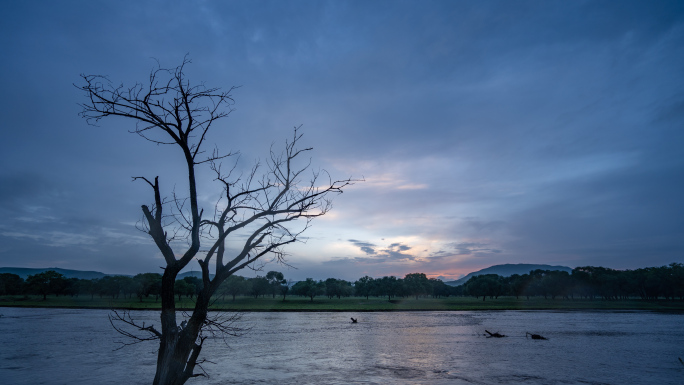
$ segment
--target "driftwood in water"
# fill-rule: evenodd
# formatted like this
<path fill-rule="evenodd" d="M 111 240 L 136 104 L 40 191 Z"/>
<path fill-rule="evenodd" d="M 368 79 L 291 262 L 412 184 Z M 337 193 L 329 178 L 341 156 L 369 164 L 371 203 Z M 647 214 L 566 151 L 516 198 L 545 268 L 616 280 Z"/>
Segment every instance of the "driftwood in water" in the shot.
<path fill-rule="evenodd" d="M 506 336 L 499 333 L 498 332 L 492 333 L 487 330 L 484 331 L 489 334 L 489 337 L 501 338 L 506 337 Z"/>
<path fill-rule="evenodd" d="M 357 319 L 356 319 L 352 317 L 350 317 L 352 322 L 353 323 L 357 323 Z"/>
<path fill-rule="evenodd" d="M 527 332 L 526 333 L 526 338 L 528 338 L 528 334 L 533 340 L 546 340 L 548 339 L 538 334 L 534 334 Z"/>
<path fill-rule="evenodd" d="M 678 357 L 680 362 L 684 365 L 684 362 L 681 357 Z"/>

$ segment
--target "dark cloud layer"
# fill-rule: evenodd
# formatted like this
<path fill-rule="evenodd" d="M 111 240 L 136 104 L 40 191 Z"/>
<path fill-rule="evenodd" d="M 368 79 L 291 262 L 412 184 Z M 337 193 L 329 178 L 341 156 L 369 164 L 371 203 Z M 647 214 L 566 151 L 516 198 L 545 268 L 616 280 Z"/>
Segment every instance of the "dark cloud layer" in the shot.
<path fill-rule="evenodd" d="M 314 147 L 313 163 L 341 176 L 364 176 L 366 180 L 338 198 L 330 218 L 315 222 L 308 244 L 292 248 L 291 262 L 300 269 L 289 273 L 297 277 L 335 275 L 350 279 L 362 275 L 398 275 L 418 271 L 451 278 L 496 263 L 544 263 L 632 268 L 682 261 L 684 246 L 683 178 L 684 112 L 684 5 L 681 1 L 477 2 L 312 1 L 116 3 L 65 1 L 61 2 L 3 2 L 0 6 L 0 43 L 5 59 L 2 64 L 0 171 L 0 265 L 69 267 L 127 273 L 158 270 L 159 260 L 152 244 L 133 226 L 140 217 L 140 205 L 152 200 L 146 185 L 130 182 L 131 175 L 159 176 L 166 191 L 183 190 L 182 159 L 170 148 L 153 146 L 128 133 L 130 122 L 110 120 L 92 128 L 77 116 L 83 97 L 75 87 L 81 73 L 107 74 L 115 83 L 143 81 L 155 62 L 174 67 L 189 52 L 193 62 L 187 69 L 191 80 L 227 88 L 237 84 L 235 112 L 209 137 L 224 149 L 242 152 L 240 167 L 247 167 L 289 136 L 293 126 L 303 124 L 306 144 Z M 208 173 L 201 173 L 204 205 L 210 208 L 217 192 Z"/>

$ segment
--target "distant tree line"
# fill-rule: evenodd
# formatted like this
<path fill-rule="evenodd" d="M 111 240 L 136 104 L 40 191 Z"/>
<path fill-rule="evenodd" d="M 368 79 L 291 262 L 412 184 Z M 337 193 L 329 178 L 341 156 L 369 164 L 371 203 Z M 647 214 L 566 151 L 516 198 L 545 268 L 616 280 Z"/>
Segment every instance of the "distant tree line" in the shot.
<path fill-rule="evenodd" d="M 527 274 L 504 277 L 494 274 L 481 275 L 470 278 L 464 285 L 463 293 L 471 296 L 494 299 L 500 296 L 530 297 L 539 296 L 554 299 L 558 298 L 569 299 L 573 298 L 616 300 L 632 298 L 638 298 L 652 300 L 660 298 L 684 300 L 684 265 L 680 263 L 673 263 L 668 266 L 644 268 L 633 270 L 617 270 L 601 267 L 577 267 L 570 273 L 563 271 L 541 270 L 534 270 Z"/>
<path fill-rule="evenodd" d="M 291 289 L 292 294 L 307 297 L 311 299 L 319 295 L 326 295 L 329 299 L 354 296 L 359 297 L 386 297 L 389 301 L 396 297 L 424 297 L 428 296 L 436 298 L 445 297 L 452 295 L 462 295 L 462 288 L 447 285 L 441 280 L 427 277 L 424 273 L 412 273 L 406 275 L 403 279 L 392 276 L 387 276 L 380 278 L 373 278 L 365 276 L 353 282 L 332 278 L 318 281 L 308 278 L 304 281 L 297 282 Z"/>
<path fill-rule="evenodd" d="M 136 297 L 142 302 L 143 298 L 153 297 L 157 301 L 161 293 L 161 285 L 162 275 L 155 273 L 138 274 L 133 277 L 125 276 L 107 276 L 97 279 L 89 279 L 67 278 L 61 274 L 51 270 L 29 276 L 24 280 L 18 275 L 10 273 L 0 273 L 0 295 L 42 295 L 46 300 L 48 295 L 77 297 L 81 295 L 87 295 L 93 298 L 131 298 Z M 237 294 L 259 296 L 268 295 L 285 295 L 288 289 L 282 273 L 273 271 L 268 273 L 266 277 L 246 278 L 238 276 L 233 276 L 221 285 L 220 296 L 232 295 L 234 299 Z M 174 290 L 180 301 L 184 297 L 194 298 L 202 289 L 202 280 L 191 276 L 175 281 Z"/>
<path fill-rule="evenodd" d="M 645 268 L 634 270 L 617 270 L 601 267 L 577 267 L 570 272 L 549 270 L 534 270 L 527 274 L 504 277 L 494 274 L 488 274 L 471 277 L 464 285 L 451 286 L 438 279 L 428 277 L 423 273 L 411 273 L 402 278 L 391 276 L 376 278 L 365 276 L 353 282 L 334 278 L 317 281 L 311 278 L 291 284 L 281 272 L 270 271 L 263 277 L 247 278 L 234 275 L 222 283 L 217 292 L 218 296 L 235 300 L 237 296 L 264 297 L 282 296 L 284 301 L 288 295 L 305 297 L 313 301 L 316 296 L 325 296 L 329 298 L 356 297 L 384 297 L 390 300 L 394 298 L 468 296 L 496 299 L 500 296 L 559 298 L 568 299 L 578 298 L 615 300 L 631 298 L 654 299 L 663 298 L 684 300 L 684 264 L 673 263 L 668 266 Z M 108 276 L 98 279 L 87 279 L 67 278 L 53 270 L 28 276 L 26 280 L 15 274 L 7 273 L 0 274 L 0 295 L 42 295 L 45 300 L 48 295 L 63 296 L 72 296 L 86 295 L 92 298 L 137 298 L 141 301 L 145 298 L 153 297 L 158 301 L 161 291 L 161 275 L 156 273 L 139 274 L 133 277 L 123 276 Z M 174 288 L 179 300 L 185 297 L 192 299 L 202 290 L 202 280 L 195 277 L 186 277 L 175 282 Z"/>
<path fill-rule="evenodd" d="M 447 285 L 442 280 L 428 277 L 422 273 L 411 273 L 402 278 L 391 276 L 379 278 L 372 278 L 368 276 L 360 278 L 353 283 L 342 279 L 329 278 L 324 281 L 316 281 L 311 278 L 296 283 L 291 289 L 292 294 L 310 298 L 313 302 L 314 297 L 324 295 L 329 298 L 354 297 L 385 297 L 390 301 L 396 297 L 431 297 L 438 298 L 462 294 L 462 288 Z"/>
<path fill-rule="evenodd" d="M 326 296 L 330 298 L 338 298 L 354 296 L 367 297 L 386 297 L 390 300 L 396 297 L 424 296 L 443 297 L 462 294 L 462 288 L 449 286 L 440 280 L 426 277 L 423 273 L 408 274 L 403 279 L 392 276 L 374 279 L 366 276 L 352 283 L 341 279 L 329 278 L 324 281 L 316 281 L 310 278 L 291 285 L 281 272 L 271 271 L 262 277 L 248 278 L 235 275 L 231 276 L 221 284 L 217 294 L 225 300 L 227 296 L 235 300 L 236 296 L 250 296 L 255 298 L 269 296 L 273 297 L 282 296 L 284 301 L 288 294 L 310 298 L 312 300 L 317 296 Z M 161 292 L 161 275 L 156 273 L 139 274 L 133 277 L 125 276 L 107 276 L 97 279 L 87 279 L 68 278 L 54 271 L 46 271 L 41 273 L 28 276 L 26 280 L 15 274 L 7 273 L 0 274 L 0 295 L 42 295 L 45 300 L 48 295 L 77 297 L 81 295 L 112 299 L 137 297 L 141 301 L 145 298 L 152 297 L 158 300 Z M 192 298 L 202 290 L 202 280 L 195 277 L 186 277 L 175 282 L 174 289 L 180 301 L 184 297 Z"/>

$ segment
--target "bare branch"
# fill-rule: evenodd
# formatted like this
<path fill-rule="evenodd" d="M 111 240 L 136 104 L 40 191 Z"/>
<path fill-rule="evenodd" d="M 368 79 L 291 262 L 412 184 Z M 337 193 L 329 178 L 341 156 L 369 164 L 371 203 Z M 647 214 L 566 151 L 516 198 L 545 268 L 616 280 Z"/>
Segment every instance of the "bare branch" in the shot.
<path fill-rule="evenodd" d="M 146 326 L 144 322 L 140 324 L 133 319 L 130 312 L 125 310 L 120 312 L 113 310 L 108 314 L 108 318 L 113 328 L 120 334 L 128 338 L 131 342 L 123 343 L 117 350 L 130 345 L 136 344 L 141 342 L 157 340 L 162 338 L 162 334 L 151 325 Z M 122 323 L 140 331 L 148 332 L 142 335 L 131 332 L 118 325 L 118 323 Z"/>

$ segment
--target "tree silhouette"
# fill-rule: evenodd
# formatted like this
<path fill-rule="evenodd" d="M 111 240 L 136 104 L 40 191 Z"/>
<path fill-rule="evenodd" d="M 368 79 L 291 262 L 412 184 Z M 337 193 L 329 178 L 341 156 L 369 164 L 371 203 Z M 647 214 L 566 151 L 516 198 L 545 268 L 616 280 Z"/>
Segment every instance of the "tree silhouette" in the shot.
<path fill-rule="evenodd" d="M 24 281 L 19 275 L 11 273 L 0 273 L 0 295 L 11 295 L 20 294 L 24 288 Z"/>
<path fill-rule="evenodd" d="M 306 278 L 306 280 L 297 282 L 292 288 L 292 290 L 295 295 L 299 295 L 309 297 L 312 302 L 315 296 L 322 294 L 325 290 L 325 286 L 323 282 L 319 281 L 318 282 L 311 278 Z"/>
<path fill-rule="evenodd" d="M 414 295 L 417 300 L 419 296 L 427 294 L 430 288 L 430 284 L 427 276 L 423 273 L 412 273 L 406 275 L 403 280 L 405 286 L 410 295 Z"/>
<path fill-rule="evenodd" d="M 309 161 L 300 159 L 312 148 L 299 148 L 302 136 L 296 128 L 280 154 L 271 149 L 265 164 L 256 163 L 246 175 L 235 175 L 236 165 L 223 169 L 221 161 L 236 154 L 221 152 L 216 148 L 209 153 L 205 151 L 208 133 L 215 123 L 233 111 L 232 87 L 226 91 L 201 84 L 194 85 L 185 77 L 184 68 L 190 62 L 186 57 L 179 67 L 167 69 L 158 66 L 151 71 L 148 81 L 127 87 L 113 84 L 105 77 L 98 75 L 82 75 L 83 84 L 76 87 L 84 92 L 87 100 L 82 106 L 81 116 L 94 125 L 103 118 L 120 117 L 136 123 L 132 132 L 156 144 L 176 146 L 186 165 L 187 197 L 180 198 L 173 192 L 170 198 L 165 198 L 159 177 L 136 177 L 132 179 L 145 182 L 152 189 L 154 204 L 142 206 L 143 218 L 142 229 L 149 234 L 165 259 L 161 288 L 161 328 L 138 324 L 124 313 L 113 313 L 113 325 L 122 322 L 148 334 L 136 335 L 116 326 L 117 330 L 139 340 L 159 339 L 159 347 L 154 384 L 182 384 L 192 377 L 204 375 L 199 356 L 207 336 L 213 333 L 234 333 L 232 319 L 221 321 L 207 316 L 210 301 L 222 282 L 239 270 L 253 265 L 267 254 L 280 261 L 284 260 L 283 246 L 295 242 L 310 225 L 311 220 L 327 213 L 331 208 L 331 197 L 353 183 L 352 179 L 332 180 L 326 172 L 311 171 Z M 188 320 L 178 324 L 174 286 L 178 273 L 194 259 L 198 260 L 201 269 L 203 286 L 196 299 L 195 307 Z M 199 204 L 197 186 L 197 172 L 199 167 L 209 167 L 222 190 L 221 199 L 205 211 Z M 229 253 L 227 245 L 232 239 L 233 245 Z"/>
<path fill-rule="evenodd" d="M 374 279 L 366 275 L 355 282 L 354 287 L 355 291 L 355 295 L 360 296 L 365 296 L 367 300 L 369 296 L 373 290 Z"/>
<path fill-rule="evenodd" d="M 225 297 L 225 295 L 232 295 L 232 300 L 235 301 L 235 296 L 245 292 L 245 287 L 247 282 L 244 277 L 239 276 L 235 275 L 230 275 L 221 285 L 219 290 L 219 294 Z"/>
<path fill-rule="evenodd" d="M 275 298 L 275 295 L 279 293 L 282 289 L 282 285 L 285 285 L 287 282 L 284 277 L 284 275 L 280 272 L 274 271 L 270 271 L 266 274 L 266 278 L 271 286 L 273 298 Z"/>
<path fill-rule="evenodd" d="M 27 277 L 26 284 L 30 291 L 34 293 L 43 295 L 43 300 L 47 300 L 47 294 L 54 294 L 58 295 L 66 285 L 66 280 L 63 275 L 52 270 L 48 270 L 34 275 L 30 275 Z"/>

